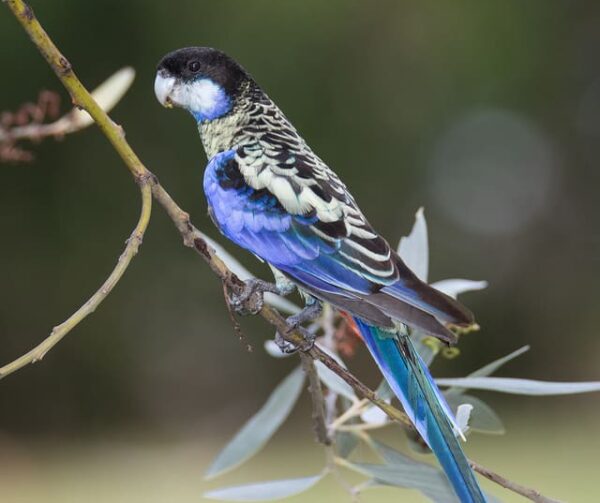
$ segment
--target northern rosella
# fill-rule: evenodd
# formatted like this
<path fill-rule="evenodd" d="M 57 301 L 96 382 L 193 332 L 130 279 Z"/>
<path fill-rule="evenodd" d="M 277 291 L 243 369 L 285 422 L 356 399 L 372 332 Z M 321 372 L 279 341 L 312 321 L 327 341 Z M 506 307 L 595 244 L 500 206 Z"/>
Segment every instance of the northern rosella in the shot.
<path fill-rule="evenodd" d="M 255 282 L 252 287 L 288 294 L 293 283 L 308 301 L 306 311 L 290 321 L 299 323 L 317 312 L 321 302 L 326 302 L 352 315 L 374 359 L 418 431 L 438 458 L 456 493 L 463 502 L 484 502 L 485 498 L 461 448 L 453 415 L 414 346 L 405 326 L 412 327 L 450 343 L 456 338 L 450 327 L 467 327 L 474 323 L 473 315 L 463 305 L 419 280 L 384 239 L 372 228 L 342 181 L 311 149 L 282 112 L 244 69 L 225 53 L 210 48 L 192 47 L 169 52 L 159 63 L 155 83 L 155 93 L 160 103 L 168 107 L 177 106 L 189 111 L 196 121 L 204 148 L 209 161 L 204 174 L 204 188 L 212 220 L 226 237 L 268 263 L 278 282 L 270 287 L 264 282 Z"/>

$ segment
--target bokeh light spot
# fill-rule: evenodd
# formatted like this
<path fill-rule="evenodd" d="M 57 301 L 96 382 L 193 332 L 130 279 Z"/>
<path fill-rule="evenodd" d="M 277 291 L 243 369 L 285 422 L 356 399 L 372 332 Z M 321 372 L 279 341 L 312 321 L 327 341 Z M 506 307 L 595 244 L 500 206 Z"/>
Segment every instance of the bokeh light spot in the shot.
<path fill-rule="evenodd" d="M 541 216 L 551 200 L 557 177 L 557 160 L 554 147 L 548 138 L 531 123 L 518 115 L 508 111 L 489 109 L 473 113 L 457 121 L 444 133 L 435 146 L 431 164 L 433 197 L 450 219 L 467 231 L 491 235 L 507 235 L 521 231 Z"/>

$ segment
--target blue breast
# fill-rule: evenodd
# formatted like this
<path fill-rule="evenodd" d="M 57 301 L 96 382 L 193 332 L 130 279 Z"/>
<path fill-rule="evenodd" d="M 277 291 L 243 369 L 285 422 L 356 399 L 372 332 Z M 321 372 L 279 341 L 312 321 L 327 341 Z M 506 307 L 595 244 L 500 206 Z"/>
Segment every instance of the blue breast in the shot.
<path fill-rule="evenodd" d="M 325 241 L 313 231 L 312 225 L 317 223 L 317 216 L 290 215 L 282 206 L 276 197 L 266 189 L 257 190 L 247 185 L 238 168 L 234 151 L 225 151 L 214 156 L 207 166 L 204 177 L 204 188 L 212 218 L 221 232 L 230 240 L 303 283 L 325 291 L 336 293 L 347 290 L 369 293 L 371 289 L 370 281 L 358 275 L 352 264 L 346 262 L 337 252 L 340 244 Z"/>
<path fill-rule="evenodd" d="M 234 150 L 217 154 L 209 163 L 204 174 L 204 189 L 209 205 L 212 217 L 222 233 L 231 240 L 267 261 L 274 263 L 294 263 L 303 258 L 314 258 L 318 253 L 316 247 L 298 238 L 292 228 L 295 218 L 304 219 L 304 217 L 295 217 L 287 213 L 275 196 L 266 190 L 256 190 L 246 184 L 237 167 Z"/>

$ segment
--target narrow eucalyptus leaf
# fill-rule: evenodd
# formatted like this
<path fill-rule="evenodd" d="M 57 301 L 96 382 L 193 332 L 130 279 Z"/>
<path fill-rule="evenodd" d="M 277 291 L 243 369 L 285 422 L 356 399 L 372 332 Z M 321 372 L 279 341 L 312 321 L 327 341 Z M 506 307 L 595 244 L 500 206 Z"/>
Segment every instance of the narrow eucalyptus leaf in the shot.
<path fill-rule="evenodd" d="M 460 503 L 444 474 L 440 471 L 429 465 L 406 458 L 408 461 L 402 465 L 384 464 L 352 463 L 347 463 L 344 465 L 357 472 L 372 478 L 383 484 L 399 487 L 418 490 L 436 503 Z"/>
<path fill-rule="evenodd" d="M 301 308 L 292 302 L 283 297 L 273 293 L 267 292 L 264 295 L 265 302 L 280 311 L 290 314 L 296 314 L 301 311 Z"/>
<path fill-rule="evenodd" d="M 242 463 L 255 454 L 264 446 L 289 415 L 302 390 L 304 381 L 304 374 L 299 366 L 291 373 L 277 386 L 261 409 L 251 418 L 245 424 L 223 450 L 219 454 L 205 473 L 205 478 L 212 478 L 232 469 Z"/>
<path fill-rule="evenodd" d="M 423 281 L 427 281 L 429 262 L 429 252 L 427 224 L 424 215 L 423 208 L 419 208 L 415 216 L 415 222 L 409 235 L 401 238 L 398 248 L 398 253 L 407 266 Z"/>
<path fill-rule="evenodd" d="M 357 399 L 353 389 L 348 383 L 322 363 L 320 362 L 315 362 L 315 364 L 319 377 L 325 386 L 335 393 L 349 399 L 351 402 L 355 402 Z M 326 353 L 338 363 L 341 367 L 346 368 L 346 365 L 339 355 L 327 348 L 319 344 L 319 349 Z"/>
<path fill-rule="evenodd" d="M 498 392 L 533 396 L 574 394 L 600 391 L 600 382 L 553 382 L 511 378 L 487 377 L 467 377 L 463 378 L 441 378 L 435 379 L 439 386 L 450 386 L 469 389 L 489 390 Z"/>
<path fill-rule="evenodd" d="M 377 406 L 370 406 L 362 412 L 360 416 L 362 421 L 367 424 L 374 426 L 383 426 L 389 423 L 389 419 L 386 413 Z"/>
<path fill-rule="evenodd" d="M 403 453 L 377 440 L 372 439 L 372 444 L 375 451 L 385 462 L 387 464 L 399 467 L 404 467 L 411 466 L 416 464 L 420 465 L 423 470 L 440 471 L 436 468 L 428 464 L 417 461 Z"/>
<path fill-rule="evenodd" d="M 337 453 L 341 458 L 348 458 L 354 450 L 358 444 L 359 440 L 357 436 L 351 432 L 342 431 L 338 431 L 335 435 L 335 445 Z"/>
<path fill-rule="evenodd" d="M 505 434 L 505 429 L 501 420 L 494 410 L 486 403 L 479 398 L 466 394 L 457 394 L 451 393 L 446 395 L 447 401 L 453 411 L 456 411 L 459 406 L 463 404 L 471 405 L 473 408 L 470 415 L 469 426 L 471 430 L 492 434 Z"/>
<path fill-rule="evenodd" d="M 321 362 L 316 361 L 315 364 L 319 378 L 328 389 L 335 393 L 345 397 L 356 402 L 357 398 L 352 388 L 340 377 Z"/>
<path fill-rule="evenodd" d="M 468 377 L 482 377 L 491 375 L 504 365 L 529 350 L 531 346 L 526 345 L 505 356 L 494 361 L 475 371 L 468 375 Z"/>
<path fill-rule="evenodd" d="M 479 377 L 488 376 L 495 372 L 504 365 L 529 350 L 530 346 L 526 345 L 509 354 L 490 363 L 471 373 L 466 377 Z M 448 389 L 447 396 L 448 396 L 452 393 L 462 393 L 467 390 L 464 388 L 455 388 Z"/>
<path fill-rule="evenodd" d="M 260 482 L 238 486 L 217 489 L 204 494 L 205 498 L 223 501 L 245 502 L 278 500 L 299 494 L 313 487 L 324 475 L 318 475 L 310 477 Z"/>

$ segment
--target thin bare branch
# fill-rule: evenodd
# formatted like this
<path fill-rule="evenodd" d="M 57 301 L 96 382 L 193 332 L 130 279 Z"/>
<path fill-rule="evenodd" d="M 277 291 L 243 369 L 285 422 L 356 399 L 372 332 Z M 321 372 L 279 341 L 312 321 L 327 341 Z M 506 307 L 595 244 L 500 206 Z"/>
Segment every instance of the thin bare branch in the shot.
<path fill-rule="evenodd" d="M 320 380 L 317 373 L 314 361 L 311 357 L 303 353 L 300 353 L 301 360 L 303 369 L 308 379 L 309 387 L 309 391 L 311 395 L 312 407 L 312 416 L 315 435 L 318 442 L 327 446 L 331 445 L 331 439 L 329 438 L 327 426 L 325 420 L 325 403 Z"/>
<path fill-rule="evenodd" d="M 469 462 L 472 468 L 477 472 L 490 480 L 503 487 L 527 498 L 536 503 L 562 503 L 561 501 L 544 496 L 540 492 L 509 480 L 502 476 L 486 468 L 471 460 Z"/>
<path fill-rule="evenodd" d="M 53 328 L 49 336 L 37 346 L 12 362 L 0 368 L 0 379 L 1 379 L 29 364 L 40 360 L 66 335 L 84 319 L 95 310 L 110 293 L 123 275 L 133 258 L 137 253 L 150 219 L 152 202 L 151 189 L 147 182 L 140 185 L 142 200 L 142 207 L 138 223 L 128 239 L 125 249 L 119 258 L 116 266 L 102 285 L 78 310 L 62 323 Z"/>

